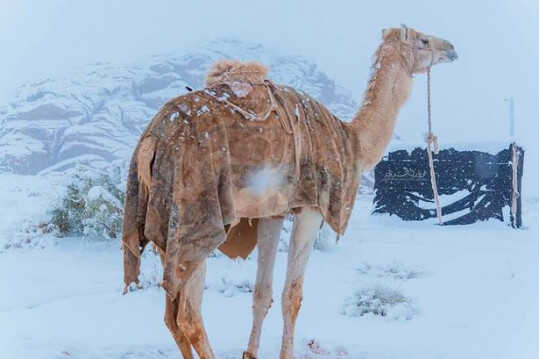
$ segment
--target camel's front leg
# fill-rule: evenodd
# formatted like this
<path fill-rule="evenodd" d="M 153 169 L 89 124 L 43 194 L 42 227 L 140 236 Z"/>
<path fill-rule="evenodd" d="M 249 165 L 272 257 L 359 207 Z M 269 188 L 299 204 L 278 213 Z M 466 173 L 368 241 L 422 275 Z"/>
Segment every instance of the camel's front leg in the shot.
<path fill-rule="evenodd" d="M 253 297 L 253 323 L 247 351 L 243 355 L 243 359 L 253 359 L 257 357 L 263 321 L 272 303 L 272 287 L 274 264 L 283 221 L 283 218 L 263 218 L 258 221 L 257 235 L 258 257 L 257 271 L 255 287 Z"/>
<path fill-rule="evenodd" d="M 303 283 L 306 266 L 311 252 L 316 235 L 322 221 L 322 217 L 319 212 L 309 208 L 303 208 L 301 212 L 296 216 L 290 243 L 288 257 L 287 277 L 282 296 L 282 307 L 284 327 L 280 359 L 293 359 L 293 355 L 294 331 L 296 319 L 300 308 L 302 299 Z"/>

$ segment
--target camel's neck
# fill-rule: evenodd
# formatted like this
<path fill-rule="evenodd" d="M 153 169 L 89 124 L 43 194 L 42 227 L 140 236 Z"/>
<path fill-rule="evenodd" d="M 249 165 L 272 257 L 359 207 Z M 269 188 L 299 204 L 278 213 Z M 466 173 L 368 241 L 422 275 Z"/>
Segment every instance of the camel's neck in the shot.
<path fill-rule="evenodd" d="M 377 51 L 372 73 L 362 106 L 355 116 L 350 126 L 359 141 L 357 158 L 360 170 L 365 171 L 375 166 L 380 160 L 392 137 L 399 109 L 406 101 L 410 92 L 412 79 L 409 71 L 405 69 L 409 66 L 403 64 L 405 59 L 399 49 L 399 45 L 383 43 Z"/>

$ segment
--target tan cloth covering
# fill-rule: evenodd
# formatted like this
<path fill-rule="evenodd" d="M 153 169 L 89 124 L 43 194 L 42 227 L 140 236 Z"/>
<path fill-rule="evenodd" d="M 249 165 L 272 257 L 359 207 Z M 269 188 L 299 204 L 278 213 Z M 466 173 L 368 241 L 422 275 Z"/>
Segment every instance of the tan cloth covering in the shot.
<path fill-rule="evenodd" d="M 176 296 L 180 281 L 179 268 L 185 263 L 200 260 L 194 253 L 204 256 L 221 244 L 223 252 L 232 257 L 246 257 L 256 244 L 256 218 L 285 215 L 296 208 L 309 206 L 318 208 L 326 222 L 339 234 L 344 233 L 353 205 L 359 181 L 355 160 L 356 152 L 354 134 L 339 120 L 312 98 L 289 87 L 275 85 L 269 81 L 238 83 L 232 81 L 174 98 L 162 107 L 143 134 L 131 161 L 126 194 L 124 226 L 124 279 L 127 286 L 138 279 L 141 250 L 151 240 L 161 252 L 164 263 L 164 287 L 171 296 Z M 228 233 L 230 242 L 224 244 Z"/>

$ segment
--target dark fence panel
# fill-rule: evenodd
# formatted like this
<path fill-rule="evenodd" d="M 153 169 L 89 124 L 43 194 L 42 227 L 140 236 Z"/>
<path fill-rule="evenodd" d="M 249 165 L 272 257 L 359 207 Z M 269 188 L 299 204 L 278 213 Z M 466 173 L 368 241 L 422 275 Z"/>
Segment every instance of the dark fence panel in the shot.
<path fill-rule="evenodd" d="M 465 212 L 460 216 L 444 221 L 445 225 L 468 224 L 493 218 L 503 221 L 503 207 L 512 205 L 512 145 L 507 149 L 502 150 L 495 155 L 479 151 L 458 151 L 452 148 L 442 150 L 433 158 L 439 195 L 441 199 L 448 195 L 455 195 L 461 190 L 464 194 L 442 208 L 442 217 L 461 211 Z M 405 150 L 397 150 L 388 154 L 375 168 L 375 184 L 374 213 L 383 213 L 394 214 L 405 220 L 424 220 L 436 216 L 429 172 L 427 153 L 424 148 L 416 148 L 410 153 Z M 523 172 L 523 149 L 516 146 L 518 154 L 518 192 L 521 193 L 521 180 Z M 521 227 L 521 198 L 518 196 L 516 218 L 511 215 L 511 224 L 515 227 Z"/>

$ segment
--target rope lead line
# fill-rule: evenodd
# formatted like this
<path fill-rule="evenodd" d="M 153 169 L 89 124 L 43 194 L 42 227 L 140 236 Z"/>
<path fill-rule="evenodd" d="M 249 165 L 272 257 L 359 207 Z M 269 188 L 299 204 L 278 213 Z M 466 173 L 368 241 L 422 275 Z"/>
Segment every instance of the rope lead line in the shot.
<path fill-rule="evenodd" d="M 438 138 L 434 135 L 432 131 L 431 110 L 431 66 L 427 68 L 427 101 L 428 123 L 428 134 L 426 139 L 428 159 L 430 170 L 431 183 L 433 192 L 436 209 L 437 218 L 438 218 L 439 225 L 442 225 L 442 212 L 438 192 L 433 161 L 433 156 L 432 151 L 436 153 L 438 152 Z"/>

